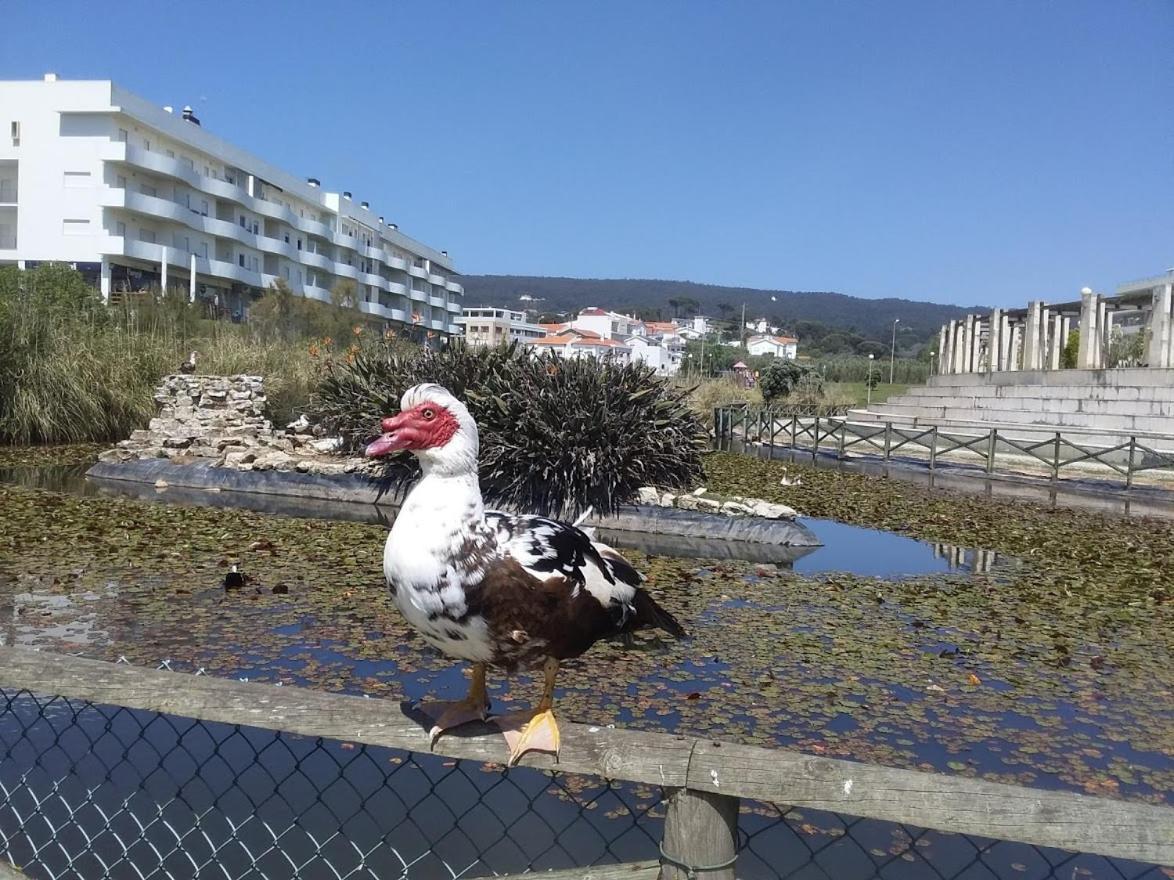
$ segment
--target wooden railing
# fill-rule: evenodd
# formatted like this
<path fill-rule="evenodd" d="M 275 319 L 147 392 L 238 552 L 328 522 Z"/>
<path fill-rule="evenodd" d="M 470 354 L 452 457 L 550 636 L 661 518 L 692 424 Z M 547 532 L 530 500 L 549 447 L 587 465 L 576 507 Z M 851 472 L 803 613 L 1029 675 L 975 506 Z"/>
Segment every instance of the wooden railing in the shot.
<path fill-rule="evenodd" d="M 671 790 L 662 845 L 663 861 L 577 871 L 574 876 L 686 879 L 691 873 L 680 866 L 704 867 L 706 879 L 733 880 L 738 841 L 737 826 L 740 799 L 771 802 L 965 834 L 1164 865 L 1174 864 L 1174 808 L 1027 788 L 950 775 L 906 770 L 806 755 L 797 752 L 674 735 L 563 723 L 560 759 L 533 753 L 523 758 L 523 765 L 666 787 Z M 399 703 L 302 689 L 153 670 L 9 647 L 0 648 L 0 687 L 174 716 L 415 752 L 427 752 L 427 734 Z M 438 740 L 434 753 L 452 758 L 505 765 L 507 754 L 502 738 L 474 726 Z"/>
<path fill-rule="evenodd" d="M 1003 456 L 1017 456 L 1043 467 L 1053 481 L 1059 480 L 1062 469 L 1089 463 L 1099 464 L 1122 478 L 1126 488 L 1132 488 L 1138 472 L 1174 469 L 1174 437 L 1139 432 L 1118 435 L 1113 432 L 1073 428 L 1057 430 L 1044 426 L 1002 424 L 967 427 L 910 424 L 893 421 L 853 421 L 836 417 L 799 417 L 768 407 L 727 406 L 715 408 L 713 446 L 719 450 L 751 451 L 768 454 L 777 447 L 809 451 L 814 459 L 822 452 L 844 459 L 849 451 L 879 457 L 888 463 L 898 451 L 924 458 L 931 471 L 941 466 L 943 455 L 954 454 L 954 459 L 971 458 L 988 474 L 1014 470 Z M 1093 442 L 1110 436 L 1111 442 Z"/>

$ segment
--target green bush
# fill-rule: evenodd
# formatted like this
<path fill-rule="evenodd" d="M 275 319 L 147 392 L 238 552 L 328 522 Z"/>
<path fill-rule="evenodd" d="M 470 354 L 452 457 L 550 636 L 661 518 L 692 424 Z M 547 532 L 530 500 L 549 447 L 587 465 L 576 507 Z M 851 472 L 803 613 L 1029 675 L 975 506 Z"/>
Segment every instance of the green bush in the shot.
<path fill-rule="evenodd" d="M 199 351 L 199 371 L 212 374 L 256 373 L 265 376 L 269 417 L 280 425 L 304 408 L 321 369 L 305 339 L 295 339 L 300 325 L 293 323 L 289 340 L 251 325 L 236 325 L 206 320 L 199 305 L 190 305 L 183 296 L 138 295 L 109 308 L 77 272 L 59 264 L 43 264 L 32 270 L 0 267 L 0 444 L 66 443 L 119 440 L 145 425 L 156 411 L 153 393 L 163 375 L 174 372 L 192 349 Z M 339 325 L 350 326 L 349 316 L 338 316 Z"/>
<path fill-rule="evenodd" d="M 764 400 L 769 403 L 777 399 L 786 397 L 799 387 L 800 382 L 811 372 L 809 368 L 790 360 L 776 360 L 760 371 L 759 383 Z"/>
<path fill-rule="evenodd" d="M 701 454 L 706 445 L 705 427 L 689 407 L 685 394 L 642 365 L 601 365 L 592 360 L 564 360 L 550 354 L 534 355 L 516 345 L 493 348 L 469 348 L 460 343 L 436 352 L 367 346 L 349 359 L 331 363 L 315 397 L 312 416 L 344 439 L 345 450 L 355 451 L 378 432 L 379 419 L 397 412 L 405 389 L 426 381 L 440 384 L 465 401 L 480 428 L 480 483 L 489 502 L 548 515 L 575 516 L 590 507 L 607 514 L 635 498 L 639 486 L 690 489 L 702 478 Z M 394 480 L 406 480 L 416 469 L 414 458 L 389 459 L 387 475 Z"/>

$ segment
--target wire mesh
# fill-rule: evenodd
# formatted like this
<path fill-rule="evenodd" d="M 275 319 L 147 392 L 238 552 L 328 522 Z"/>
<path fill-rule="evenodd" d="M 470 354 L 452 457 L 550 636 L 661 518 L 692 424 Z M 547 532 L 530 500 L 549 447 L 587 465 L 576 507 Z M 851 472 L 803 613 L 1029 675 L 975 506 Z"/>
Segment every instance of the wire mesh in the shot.
<path fill-rule="evenodd" d="M 584 776 L 494 765 L 172 716 L 0 688 L 0 856 L 36 879 L 261 878 L 442 880 L 590 866 L 657 858 L 669 792 L 661 788 Z M 985 878 L 1152 880 L 1174 876 L 1160 867 L 758 802 L 743 802 L 739 823 L 738 878 L 981 880 Z"/>

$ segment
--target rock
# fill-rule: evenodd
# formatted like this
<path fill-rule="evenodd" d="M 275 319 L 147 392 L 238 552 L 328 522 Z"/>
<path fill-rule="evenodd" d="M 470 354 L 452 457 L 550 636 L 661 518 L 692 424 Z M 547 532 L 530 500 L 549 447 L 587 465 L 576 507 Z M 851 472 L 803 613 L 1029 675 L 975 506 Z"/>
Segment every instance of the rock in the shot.
<path fill-rule="evenodd" d="M 720 511 L 721 505 L 718 501 L 704 497 L 695 499 L 698 506 L 697 509 L 703 511 Z"/>
<path fill-rule="evenodd" d="M 721 504 L 720 509 L 722 513 L 734 515 L 753 515 L 754 511 L 750 507 L 743 503 L 731 500 Z"/>
<path fill-rule="evenodd" d="M 677 500 L 676 507 L 683 510 L 699 510 L 699 500 L 695 495 L 689 494 L 680 496 Z"/>
<path fill-rule="evenodd" d="M 327 454 L 341 451 L 343 444 L 342 438 L 337 437 L 314 440 L 308 443 L 308 446 L 317 452 Z"/>
<path fill-rule="evenodd" d="M 167 481 L 161 478 L 155 481 L 154 486 L 157 489 L 166 489 L 169 485 Z"/>
<path fill-rule="evenodd" d="M 694 496 L 699 497 L 704 495 L 708 491 L 706 487 L 699 487 L 691 493 Z"/>
<path fill-rule="evenodd" d="M 637 492 L 637 503 L 645 505 L 659 505 L 661 502 L 659 491 L 653 487 L 640 487 Z"/>
<path fill-rule="evenodd" d="M 255 461 L 257 457 L 255 451 L 245 450 L 230 451 L 225 454 L 223 465 L 227 467 L 235 468 L 239 468 L 240 465 L 249 464 Z"/>
<path fill-rule="evenodd" d="M 747 505 L 752 514 L 758 516 L 771 519 L 794 519 L 798 516 L 798 512 L 792 508 L 786 505 L 757 500 Z"/>
<path fill-rule="evenodd" d="M 287 470 L 295 460 L 292 456 L 285 452 L 279 450 L 275 450 L 259 456 L 253 461 L 253 470 Z"/>
<path fill-rule="evenodd" d="M 659 502 L 660 505 L 666 507 L 674 507 L 676 504 L 678 495 L 668 492 L 664 492 L 661 496 Z"/>
<path fill-rule="evenodd" d="M 163 440 L 163 445 L 165 448 L 184 449 L 190 446 L 192 442 L 191 438 L 181 437 L 168 437 Z"/>

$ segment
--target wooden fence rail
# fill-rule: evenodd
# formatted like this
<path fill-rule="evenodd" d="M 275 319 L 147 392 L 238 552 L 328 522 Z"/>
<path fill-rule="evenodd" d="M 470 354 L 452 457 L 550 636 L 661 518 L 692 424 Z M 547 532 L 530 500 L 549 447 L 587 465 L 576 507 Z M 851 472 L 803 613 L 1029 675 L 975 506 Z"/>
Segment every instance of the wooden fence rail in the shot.
<path fill-rule="evenodd" d="M 789 751 L 664 734 L 563 723 L 561 759 L 533 753 L 522 759 L 526 766 L 675 788 L 666 815 L 664 852 L 683 865 L 727 866 L 704 873 L 707 880 L 733 880 L 739 798 L 809 808 L 951 832 L 1165 865 L 1174 864 L 1174 808 L 1141 804 L 811 756 Z M 149 669 L 0 646 L 0 687 L 189 718 L 417 752 L 428 752 L 426 732 L 407 706 L 389 701 Z M 508 755 L 501 737 L 472 724 L 439 740 L 434 753 L 452 758 L 505 764 Z M 688 872 L 668 862 L 659 869 L 663 880 L 684 880 Z"/>
<path fill-rule="evenodd" d="M 1113 442 L 1092 444 L 1091 438 L 1114 437 L 1113 432 L 1066 428 L 1058 432 L 1046 426 L 1017 425 L 954 427 L 883 422 L 857 422 L 835 417 L 803 417 L 779 412 L 769 407 L 715 407 L 713 448 L 723 451 L 754 444 L 757 452 L 768 454 L 777 446 L 810 451 L 814 459 L 821 452 L 834 451 L 841 460 L 854 448 L 889 461 L 898 450 L 920 449 L 926 455 L 931 472 L 941 465 L 940 456 L 951 453 L 971 454 L 989 475 L 1000 471 L 999 453 L 1024 456 L 1046 467 L 1052 481 L 1057 481 L 1063 468 L 1087 462 L 1098 463 L 1124 478 L 1126 488 L 1133 487 L 1135 474 L 1148 470 L 1174 470 L 1174 437 L 1139 433 L 1116 436 Z M 1156 448 L 1160 442 L 1166 449 Z"/>

